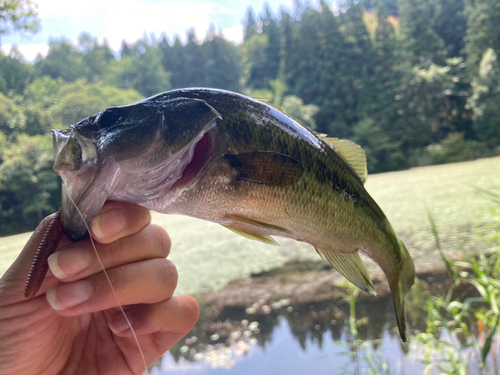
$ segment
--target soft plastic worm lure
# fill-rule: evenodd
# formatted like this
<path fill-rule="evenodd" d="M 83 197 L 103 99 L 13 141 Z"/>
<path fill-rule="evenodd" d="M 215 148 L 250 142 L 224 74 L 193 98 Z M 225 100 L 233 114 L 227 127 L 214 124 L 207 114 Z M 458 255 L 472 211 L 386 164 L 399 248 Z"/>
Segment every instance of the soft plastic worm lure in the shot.
<path fill-rule="evenodd" d="M 60 208 L 50 223 L 38 248 L 27 279 L 25 287 L 25 297 L 30 299 L 35 297 L 43 282 L 48 269 L 48 258 L 55 250 L 63 234 Z"/>

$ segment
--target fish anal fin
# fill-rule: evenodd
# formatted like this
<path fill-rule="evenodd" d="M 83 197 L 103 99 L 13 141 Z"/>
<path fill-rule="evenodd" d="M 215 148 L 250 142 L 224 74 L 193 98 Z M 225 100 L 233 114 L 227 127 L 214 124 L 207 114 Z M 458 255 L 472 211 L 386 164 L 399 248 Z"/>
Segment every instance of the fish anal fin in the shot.
<path fill-rule="evenodd" d="M 246 230 L 229 225 L 223 225 L 223 226 L 237 234 L 241 236 L 246 238 L 255 240 L 268 244 L 276 246 L 280 245 L 270 236 L 257 233 Z"/>
<path fill-rule="evenodd" d="M 317 135 L 322 139 L 334 149 L 349 165 L 356 173 L 363 183 L 365 183 L 367 178 L 367 166 L 366 157 L 365 153 L 361 147 L 355 143 L 349 140 L 345 140 L 336 138 L 329 138 L 322 134 Z"/>
<path fill-rule="evenodd" d="M 376 295 L 373 285 L 366 269 L 357 251 L 350 253 L 339 253 L 330 251 L 326 251 L 316 248 L 316 250 L 323 259 L 327 261 L 340 273 L 349 281 L 364 291 L 372 295 Z"/>
<path fill-rule="evenodd" d="M 237 181 L 243 181 L 257 183 L 273 186 L 283 186 L 295 184 L 301 177 L 304 171 L 302 166 L 295 159 L 290 156 L 270 151 L 256 151 L 252 152 L 237 154 L 226 154 L 223 156 L 230 165 L 238 171 Z"/>

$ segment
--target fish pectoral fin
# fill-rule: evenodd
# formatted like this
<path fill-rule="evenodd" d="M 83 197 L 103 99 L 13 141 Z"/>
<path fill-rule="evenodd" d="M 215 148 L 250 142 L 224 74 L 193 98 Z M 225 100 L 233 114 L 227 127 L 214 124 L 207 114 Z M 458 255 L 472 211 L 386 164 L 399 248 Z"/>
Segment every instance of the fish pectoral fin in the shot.
<path fill-rule="evenodd" d="M 270 151 L 255 151 L 251 152 L 238 154 L 224 154 L 223 156 L 230 166 L 234 168 L 238 171 L 237 180 L 242 181 L 257 183 L 273 186 L 282 186 L 295 184 L 301 177 L 304 171 L 302 166 L 295 159 L 290 156 Z"/>
<path fill-rule="evenodd" d="M 352 253 L 336 253 L 328 251 L 323 251 L 317 248 L 315 249 L 323 259 L 327 261 L 340 273 L 349 281 L 364 291 L 372 295 L 376 295 L 372 282 L 358 252 L 356 251 Z"/>
<path fill-rule="evenodd" d="M 231 226 L 232 225 L 223 225 L 223 226 L 237 234 L 246 238 L 255 240 L 268 244 L 276 246 L 280 245 L 270 236 L 252 232 Z"/>
<path fill-rule="evenodd" d="M 319 136 L 332 147 L 348 164 L 356 173 L 363 183 L 365 183 L 367 178 L 367 166 L 366 157 L 365 153 L 361 147 L 355 143 L 349 140 L 345 140 L 336 138 L 329 138 L 323 135 Z"/>

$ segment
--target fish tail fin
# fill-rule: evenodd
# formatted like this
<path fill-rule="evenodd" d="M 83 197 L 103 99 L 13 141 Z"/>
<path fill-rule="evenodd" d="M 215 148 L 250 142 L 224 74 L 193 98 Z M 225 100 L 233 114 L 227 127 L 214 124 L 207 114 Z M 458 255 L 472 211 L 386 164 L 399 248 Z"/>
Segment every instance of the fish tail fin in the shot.
<path fill-rule="evenodd" d="M 395 308 L 397 323 L 402 341 L 407 343 L 405 315 L 405 306 L 404 297 L 413 284 L 416 275 L 415 272 L 415 267 L 412 259 L 406 248 L 402 242 L 398 240 L 402 260 L 399 272 L 389 279 L 390 286 Z"/>

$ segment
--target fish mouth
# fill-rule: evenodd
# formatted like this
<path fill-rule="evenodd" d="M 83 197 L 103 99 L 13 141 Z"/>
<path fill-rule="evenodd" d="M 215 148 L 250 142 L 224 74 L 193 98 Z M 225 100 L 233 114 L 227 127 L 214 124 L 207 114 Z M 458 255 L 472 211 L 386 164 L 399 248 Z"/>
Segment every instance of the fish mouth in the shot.
<path fill-rule="evenodd" d="M 68 166 L 76 163 L 54 164 L 54 169 L 62 179 L 62 189 L 61 212 L 64 233 L 74 242 L 78 241 L 88 236 L 88 228 L 93 217 L 97 215 L 107 200 L 125 201 L 142 205 L 149 208 L 159 209 L 147 203 L 160 197 L 164 202 L 163 212 L 168 209 L 169 202 L 174 202 L 179 195 L 195 183 L 215 153 L 215 144 L 214 139 L 216 130 L 212 125 L 203 131 L 188 145 L 174 154 L 167 157 L 155 166 L 137 170 L 128 170 L 126 163 L 105 161 L 99 162 L 97 158 L 78 164 L 78 168 Z M 60 133 L 56 131 L 52 133 L 56 160 L 63 160 L 64 154 L 69 132 Z M 84 149 L 83 143 L 78 143 Z"/>
<path fill-rule="evenodd" d="M 171 187 L 170 191 L 175 191 L 182 190 L 192 185 L 197 179 L 215 152 L 213 130 L 209 130 L 203 134 L 201 138 L 192 147 L 192 153 L 188 159 L 189 161 L 183 165 L 180 177 L 175 182 Z"/>

